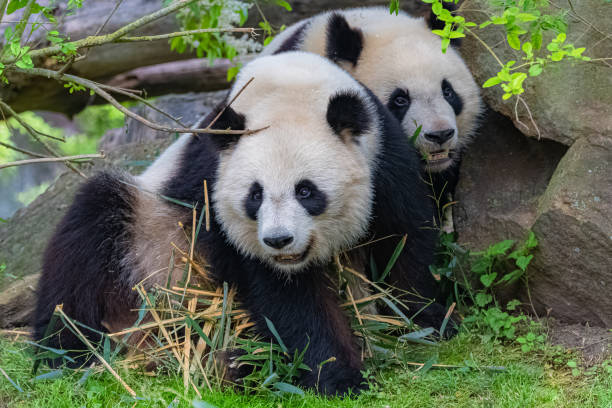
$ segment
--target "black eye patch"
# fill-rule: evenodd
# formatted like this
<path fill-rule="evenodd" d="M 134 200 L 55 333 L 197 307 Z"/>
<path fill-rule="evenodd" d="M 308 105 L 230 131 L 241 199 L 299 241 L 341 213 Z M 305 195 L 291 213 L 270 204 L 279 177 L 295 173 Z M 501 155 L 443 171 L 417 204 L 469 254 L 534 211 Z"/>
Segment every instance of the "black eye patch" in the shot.
<path fill-rule="evenodd" d="M 317 216 L 322 214 L 325 210 L 327 206 L 327 198 L 325 193 L 317 188 L 317 186 L 311 181 L 306 179 L 299 182 L 295 185 L 295 196 L 298 201 L 307 211 L 312 216 Z"/>
<path fill-rule="evenodd" d="M 247 196 L 244 201 L 244 205 L 247 216 L 253 220 L 257 220 L 257 213 L 262 203 L 263 199 L 263 188 L 258 182 L 254 182 L 249 189 Z"/>
<path fill-rule="evenodd" d="M 387 103 L 387 107 L 394 116 L 401 122 L 409 109 L 411 102 L 410 96 L 408 91 L 400 88 L 396 88 L 391 94 Z"/>
<path fill-rule="evenodd" d="M 463 107 L 463 102 L 460 96 L 456 92 L 450 83 L 450 82 L 444 79 L 441 85 L 442 94 L 446 101 L 450 104 L 454 111 L 457 117 L 461 112 Z"/>

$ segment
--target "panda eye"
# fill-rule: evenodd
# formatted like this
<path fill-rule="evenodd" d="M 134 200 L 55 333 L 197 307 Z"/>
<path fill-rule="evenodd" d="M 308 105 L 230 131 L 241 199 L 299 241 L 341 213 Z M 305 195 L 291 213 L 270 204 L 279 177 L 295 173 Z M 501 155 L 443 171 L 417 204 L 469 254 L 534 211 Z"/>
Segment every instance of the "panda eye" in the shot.
<path fill-rule="evenodd" d="M 262 199 L 262 192 L 261 190 L 257 190 L 252 192 L 250 197 L 252 201 L 261 201 Z"/>
<path fill-rule="evenodd" d="M 310 197 L 312 192 L 310 188 L 306 186 L 303 186 L 299 188 L 298 193 L 298 198 L 302 199 L 306 199 Z"/>
<path fill-rule="evenodd" d="M 409 104 L 409 100 L 406 97 L 399 95 L 394 98 L 394 104 L 399 107 L 401 107 L 405 106 Z"/>
<path fill-rule="evenodd" d="M 453 96 L 453 91 L 447 86 L 446 85 L 443 89 L 443 95 L 445 98 L 449 98 Z"/>

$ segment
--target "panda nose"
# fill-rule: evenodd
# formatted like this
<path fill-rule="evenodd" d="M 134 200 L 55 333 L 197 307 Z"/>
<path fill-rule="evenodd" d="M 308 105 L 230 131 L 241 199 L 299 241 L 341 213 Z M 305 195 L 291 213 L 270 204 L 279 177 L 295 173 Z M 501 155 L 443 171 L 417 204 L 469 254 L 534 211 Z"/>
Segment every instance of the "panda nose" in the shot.
<path fill-rule="evenodd" d="M 431 132 L 425 134 L 425 137 L 429 140 L 440 145 L 441 145 L 447 141 L 454 135 L 455 131 L 453 128 L 448 128 L 450 129 L 447 129 Z"/>
<path fill-rule="evenodd" d="M 269 246 L 276 249 L 280 249 L 286 246 L 292 242 L 293 241 L 293 237 L 289 235 L 285 235 L 281 236 L 267 237 L 263 238 L 264 243 Z"/>

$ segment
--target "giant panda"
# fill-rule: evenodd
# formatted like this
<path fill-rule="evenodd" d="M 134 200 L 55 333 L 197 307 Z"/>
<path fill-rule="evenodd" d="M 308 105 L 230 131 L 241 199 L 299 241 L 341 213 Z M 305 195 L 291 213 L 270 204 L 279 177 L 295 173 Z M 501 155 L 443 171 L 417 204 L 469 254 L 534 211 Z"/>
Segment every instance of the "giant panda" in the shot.
<path fill-rule="evenodd" d="M 461 154 L 473 135 L 482 108 L 478 87 L 456 48 L 459 40 L 454 40 L 444 54 L 441 50 L 441 38 L 430 31 L 444 26 L 433 14 L 427 20 L 422 17 L 413 17 L 402 11 L 397 15 L 391 14 L 386 7 L 369 7 L 326 12 L 296 23 L 282 32 L 263 50 L 262 55 L 276 54 L 290 50 L 302 50 L 325 56 L 347 70 L 351 75 L 371 89 L 401 123 L 408 137 L 412 137 L 420 126 L 420 132 L 414 143 L 423 155 L 423 177 L 432 188 L 432 194 L 438 207 L 436 218 L 437 227 L 444 223 L 442 209 L 455 189 L 458 177 Z M 452 11 L 454 4 L 442 3 Z"/>
<path fill-rule="evenodd" d="M 180 266 L 172 268 L 171 242 L 181 247 L 189 234 L 178 225 L 191 226 L 192 210 L 176 203 L 200 203 L 196 211 L 202 211 L 204 179 L 211 190 L 211 231 L 201 231 L 195 246 L 195 256 L 207 265 L 215 281 L 235 284 L 239 298 L 261 335 L 272 336 L 264 318 L 270 319 L 290 351 L 307 348 L 303 362 L 314 369 L 301 377 L 301 384 L 327 394 L 357 391 L 362 387 L 360 351 L 326 274 L 334 254 L 347 249 L 363 238 L 370 224 L 378 177 L 399 194 L 396 202 L 388 197 L 386 208 L 398 207 L 412 214 L 410 206 L 426 194 L 417 181 L 418 156 L 405 137 L 399 125 L 371 92 L 330 61 L 310 53 L 294 52 L 257 59 L 243 68 L 228 96 L 228 101 L 242 91 L 231 106 L 219 106 L 202 125 L 207 125 L 218 115 L 212 129 L 259 130 L 245 135 L 198 134 L 180 139 L 149 171 L 136 178 L 124 173 L 103 172 L 89 179 L 78 192 L 70 208 L 58 226 L 45 251 L 34 323 L 34 339 L 43 339 L 55 305 L 62 304 L 67 315 L 84 324 L 83 332 L 94 341 L 100 338 L 98 332 L 111 332 L 134 325 L 141 301 L 131 288 L 140 281 L 149 290 L 166 283 L 168 271 L 183 271 Z M 48 345 L 71 350 L 83 348 L 79 340 L 68 330 L 52 326 Z M 337 359 L 324 365 L 319 373 L 317 365 L 333 356 Z M 386 165 L 402 157 L 397 167 Z M 174 283 L 181 278 L 172 273 L 170 277 Z"/>

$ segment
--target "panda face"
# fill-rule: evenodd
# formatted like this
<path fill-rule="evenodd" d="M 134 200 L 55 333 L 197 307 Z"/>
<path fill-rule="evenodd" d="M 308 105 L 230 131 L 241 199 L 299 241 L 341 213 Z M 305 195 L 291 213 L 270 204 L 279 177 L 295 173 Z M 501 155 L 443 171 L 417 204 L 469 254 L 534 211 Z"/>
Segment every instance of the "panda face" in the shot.
<path fill-rule="evenodd" d="M 235 145 L 221 152 L 213 199 L 216 216 L 229 241 L 245 255 L 256 258 L 284 273 L 296 273 L 304 270 L 309 264 L 328 262 L 335 253 L 347 249 L 365 233 L 369 222 L 373 196 L 372 176 L 379 150 L 378 118 L 376 108 L 365 90 L 343 70 L 320 56 L 299 52 L 291 52 L 257 59 L 243 68 L 229 96 L 231 98 L 249 78 L 254 78 L 231 106 L 246 119 L 245 126 L 249 129 L 264 129 L 254 134 L 242 136 Z"/>
<path fill-rule="evenodd" d="M 229 240 L 244 254 L 258 258 L 281 271 L 289 273 L 301 270 L 311 262 L 327 262 L 333 254 L 348 247 L 363 234 L 367 227 L 371 207 L 372 193 L 370 172 L 364 170 L 364 163 L 352 146 L 347 146 L 341 139 L 327 131 L 320 137 L 302 134 L 294 129 L 272 129 L 246 137 L 232 150 L 223 154 L 214 196 L 215 207 L 218 218 Z"/>
<path fill-rule="evenodd" d="M 386 44 L 382 42 L 384 35 L 378 37 L 366 36 L 362 55 L 356 66 L 347 68 L 358 79 L 372 90 L 401 122 L 408 137 L 412 138 L 419 127 L 421 128 L 415 142 L 426 162 L 426 169 L 433 172 L 443 171 L 455 162 L 461 148 L 468 143 L 476 125 L 476 119 L 481 109 L 478 88 L 463 61 L 454 49 L 449 48 L 445 54 L 441 52 L 440 41 L 421 21 L 422 27 L 408 36 L 400 37 Z"/>
<path fill-rule="evenodd" d="M 421 128 L 415 142 L 427 162 L 427 168 L 431 171 L 442 171 L 452 164 L 456 152 L 460 146 L 459 133 L 457 118 L 463 111 L 463 100 L 448 80 L 443 79 L 439 82 L 437 91 L 433 86 L 422 86 L 430 84 L 414 82 L 394 89 L 389 96 L 386 104 L 389 109 L 400 121 L 409 137 L 413 136 L 419 127 Z"/>

